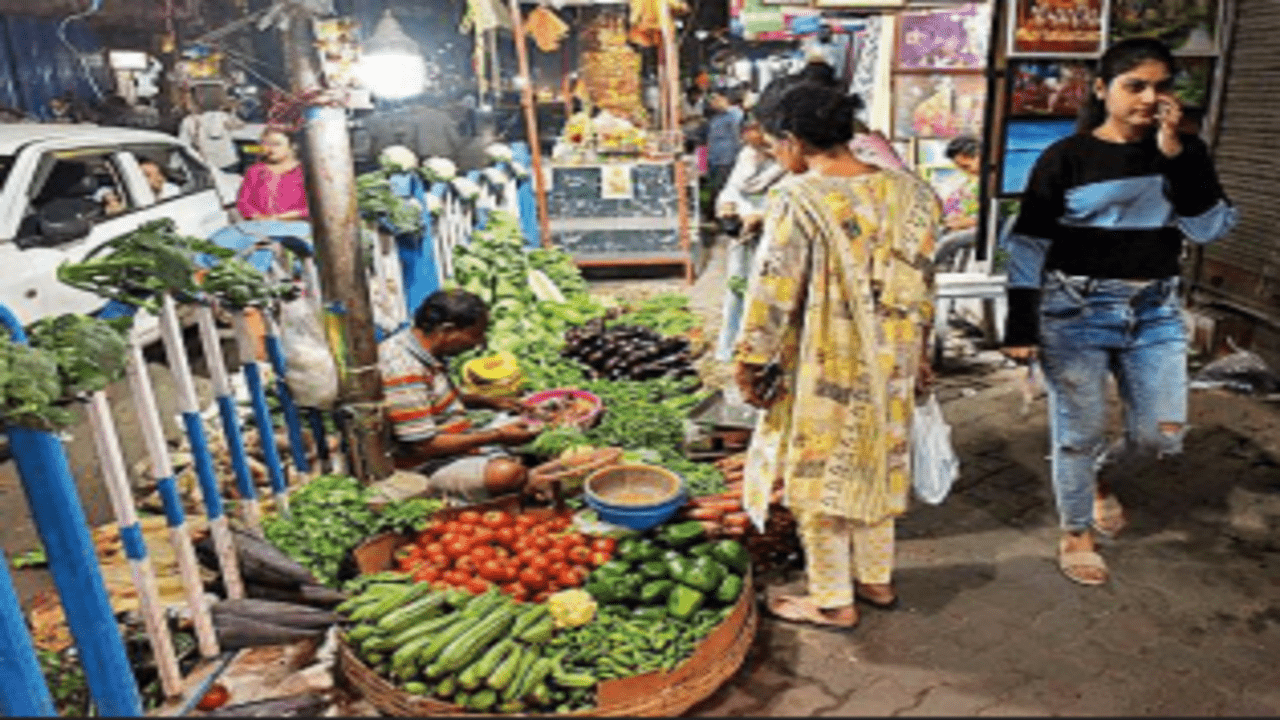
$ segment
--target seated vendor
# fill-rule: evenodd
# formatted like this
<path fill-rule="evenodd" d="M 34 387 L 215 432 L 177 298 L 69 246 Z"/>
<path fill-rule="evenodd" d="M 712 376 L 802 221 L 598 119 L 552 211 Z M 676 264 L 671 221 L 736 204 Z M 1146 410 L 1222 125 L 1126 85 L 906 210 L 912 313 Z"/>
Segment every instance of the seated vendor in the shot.
<path fill-rule="evenodd" d="M 416 310 L 412 326 L 387 338 L 379 345 L 379 360 L 388 418 L 396 441 L 393 456 L 397 467 L 426 475 L 433 493 L 473 503 L 526 489 L 528 473 L 519 459 L 506 452 L 503 446 L 520 446 L 538 436 L 523 419 L 483 428 L 473 427 L 467 413 L 468 408 L 520 413 L 522 406 L 516 399 L 461 395 L 449 376 L 446 359 L 484 345 L 489 320 L 487 306 L 477 295 L 459 290 L 433 292 Z"/>

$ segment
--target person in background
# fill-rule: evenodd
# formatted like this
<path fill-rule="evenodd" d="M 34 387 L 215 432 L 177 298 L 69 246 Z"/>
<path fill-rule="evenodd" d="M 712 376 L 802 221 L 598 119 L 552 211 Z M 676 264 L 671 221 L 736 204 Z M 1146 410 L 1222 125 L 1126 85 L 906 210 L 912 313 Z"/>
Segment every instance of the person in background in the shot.
<path fill-rule="evenodd" d="M 748 118 L 743 121 L 741 133 L 742 144 L 732 169 L 715 200 L 716 214 L 722 221 L 740 221 L 744 235 L 751 235 L 762 223 L 765 192 L 787 172 L 773 156 L 758 119 Z"/>
<path fill-rule="evenodd" d="M 301 220 L 309 218 L 304 171 L 298 159 L 294 140 L 284 129 L 276 127 L 268 127 L 261 136 L 262 159 L 247 169 L 240 187 L 236 209 L 245 220 Z"/>
<path fill-rule="evenodd" d="M 961 176 L 943 196 L 944 224 L 948 232 L 939 240 L 935 263 L 940 271 L 958 271 L 962 269 L 958 258 L 964 257 L 964 251 L 975 246 L 979 207 L 979 176 L 981 164 L 979 142 L 971 136 L 961 136 L 949 141 L 944 153 L 961 171 Z"/>
<path fill-rule="evenodd" d="M 941 212 L 935 193 L 912 173 L 882 169 L 858 159 L 849 148 L 860 100 L 830 87 L 804 82 L 787 87 L 782 92 L 767 87 L 756 109 L 777 160 L 791 173 L 768 192 L 762 253 L 749 278 L 744 325 L 736 351 L 736 381 L 747 401 L 763 410 L 748 451 L 743 498 L 748 515 L 761 527 L 774 494 L 795 514 L 806 557 L 807 595 L 774 595 L 766 608 L 781 619 L 827 627 L 852 628 L 858 620 L 855 598 L 879 607 L 892 607 L 898 601 L 893 586 L 895 517 L 905 512 L 910 485 L 910 419 L 915 396 L 933 382 L 926 351 L 933 316 L 931 260 Z"/>
<path fill-rule="evenodd" d="M 851 121 L 854 125 L 854 134 L 850 148 L 859 160 L 881 168 L 899 170 L 907 170 L 906 164 L 896 153 L 883 133 L 871 129 L 859 119 L 852 117 Z M 806 82 L 823 86 L 842 92 L 846 86 L 840 79 L 832 66 L 823 59 L 818 58 L 809 60 L 803 68 L 793 76 L 800 82 Z"/>
<path fill-rule="evenodd" d="M 141 158 L 139 162 L 139 166 L 148 183 L 157 201 L 173 198 L 181 194 L 180 188 L 169 180 L 168 176 L 160 162 L 151 158 Z"/>
<path fill-rule="evenodd" d="M 1081 585 L 1101 585 L 1109 580 L 1108 566 L 1096 550 L 1095 535 L 1115 536 L 1127 520 L 1109 479 L 1127 477 L 1148 457 L 1180 453 L 1187 416 L 1187 334 L 1182 315 L 1180 257 L 1186 237 L 1201 245 L 1223 238 L 1238 221 L 1238 214 L 1225 197 L 1205 143 L 1199 137 L 1178 132 L 1183 112 L 1173 92 L 1176 63 L 1168 48 L 1158 40 L 1142 38 L 1112 44 L 1100 59 L 1088 103 L 1082 107 L 1077 132 L 1050 145 L 1035 162 L 1016 221 L 1004 244 L 1009 254 L 1005 354 L 1022 362 L 1040 356 L 1049 396 L 1051 476 L 1061 526 L 1057 562 L 1064 576 Z M 1109 375 L 1115 378 L 1124 411 L 1124 439 L 1107 447 Z"/>
<path fill-rule="evenodd" d="M 238 172 L 240 159 L 231 133 L 245 124 L 234 114 L 224 109 L 212 93 L 191 94 L 188 99 L 189 106 L 194 109 L 179 123 L 178 139 L 189 144 L 212 166 L 231 173 Z"/>
<path fill-rule="evenodd" d="M 714 201 L 735 165 L 741 142 L 741 124 L 745 113 L 740 106 L 740 93 L 730 89 L 716 89 L 709 94 L 708 107 L 713 114 L 708 120 L 706 133 L 707 155 L 707 186 L 710 191 L 707 214 L 714 217 Z"/>
<path fill-rule="evenodd" d="M 523 409 L 518 400 L 460 394 L 451 379 L 447 359 L 484 345 L 489 322 L 489 310 L 481 298 L 463 290 L 435 291 L 416 308 L 412 326 L 390 336 L 379 345 L 379 360 L 387 415 L 396 443 L 392 454 L 397 467 L 425 475 L 432 493 L 474 503 L 516 492 L 529 491 L 527 470 L 520 460 L 503 449 L 531 442 L 539 434 L 522 419 L 477 429 L 467 413 L 468 408 L 517 413 Z"/>

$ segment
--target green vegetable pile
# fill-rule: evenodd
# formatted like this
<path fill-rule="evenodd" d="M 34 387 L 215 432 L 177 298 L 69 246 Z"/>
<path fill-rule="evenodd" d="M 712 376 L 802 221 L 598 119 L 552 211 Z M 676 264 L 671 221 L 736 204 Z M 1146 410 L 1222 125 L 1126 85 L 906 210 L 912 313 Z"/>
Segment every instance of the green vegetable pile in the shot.
<path fill-rule="evenodd" d="M 291 520 L 275 515 L 264 520 L 264 531 L 269 541 L 315 574 L 324 584 L 332 586 L 337 582 L 338 569 L 347 551 L 369 537 L 380 532 L 418 530 L 425 526 L 430 516 L 442 506 L 441 501 L 429 499 L 413 499 L 390 504 L 379 513 L 368 507 L 370 491 L 353 478 L 339 475 L 321 476 L 304 486 L 290 497 Z"/>
<path fill-rule="evenodd" d="M 379 573 L 377 582 L 367 583 L 359 594 L 336 608 L 354 623 L 345 629 L 346 640 L 373 670 L 409 694 L 429 696 L 455 704 L 464 711 L 505 713 L 563 711 L 593 705 L 596 679 L 592 674 L 570 671 L 561 664 L 570 651 L 551 644 L 555 630 L 552 616 L 547 604 L 518 604 L 495 588 L 477 596 L 457 588 L 433 590 L 429 582 L 409 583 L 407 574 Z"/>
<path fill-rule="evenodd" d="M 81 263 L 65 263 L 59 266 L 57 276 L 59 280 L 73 287 L 155 312 L 159 311 L 158 295 L 167 292 L 194 296 L 200 289 L 195 278 L 197 255 L 204 254 L 220 261 L 234 256 L 234 251 L 195 237 L 179 234 L 171 218 L 162 218 L 142 225 L 130 232 L 110 240 L 95 248 Z"/>
<path fill-rule="evenodd" d="M 217 298 L 220 304 L 233 308 L 240 309 L 247 307 L 266 307 L 278 300 L 292 295 L 295 289 L 291 283 L 270 283 L 267 276 L 242 258 L 232 257 L 222 260 L 211 268 L 201 282 L 200 287 L 204 292 Z"/>
<path fill-rule="evenodd" d="M 66 314 L 40 319 L 28 329 L 30 345 L 11 342 L 6 334 L 0 338 L 0 419 L 9 424 L 47 430 L 66 427 L 74 417 L 62 405 L 79 394 L 101 390 L 124 375 L 127 345 L 122 330 L 132 319 L 126 318 L 108 322 L 80 315 Z"/>
<path fill-rule="evenodd" d="M 622 677 L 662 669 L 669 670 L 689 656 L 703 637 L 728 616 L 744 589 L 744 576 L 750 565 L 750 555 L 740 543 L 730 540 L 707 542 L 700 522 L 666 524 L 641 536 L 623 539 L 618 545 L 613 558 L 593 571 L 584 587 L 602 607 L 597 624 L 577 630 L 582 636 L 569 639 L 568 668 L 579 662 L 599 677 Z"/>
<path fill-rule="evenodd" d="M 649 328 L 664 336 L 685 334 L 701 325 L 697 316 L 689 310 L 689 299 L 684 295 L 676 293 L 662 293 L 642 301 L 633 308 L 627 310 L 616 319 L 619 324 L 636 325 Z"/>
<path fill-rule="evenodd" d="M 420 233 L 424 227 L 421 208 L 416 201 L 396 196 L 392 191 L 388 177 L 390 173 L 387 168 L 363 174 L 356 178 L 357 204 L 362 217 L 371 220 L 384 220 L 395 234 Z"/>

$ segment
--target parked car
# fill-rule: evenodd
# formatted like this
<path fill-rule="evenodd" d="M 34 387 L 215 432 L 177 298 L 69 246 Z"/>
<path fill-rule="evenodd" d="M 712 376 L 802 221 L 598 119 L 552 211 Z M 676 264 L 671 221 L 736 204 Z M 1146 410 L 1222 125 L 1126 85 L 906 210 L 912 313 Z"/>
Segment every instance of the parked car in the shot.
<path fill-rule="evenodd" d="M 102 298 L 67 286 L 56 279 L 56 269 L 61 263 L 79 261 L 101 244 L 155 218 L 171 217 L 181 233 L 206 238 L 231 222 L 239 178 L 209 167 L 191 147 L 161 132 L 127 128 L 58 124 L 0 124 L 0 267 L 5 268 L 0 283 L 0 298 L 26 325 L 43 316 L 71 312 L 95 314 L 106 305 Z M 152 192 L 139 161 L 152 160 L 160 164 L 169 182 L 159 198 Z M 146 343 L 158 337 L 155 319 L 144 313 L 138 318 L 137 329 Z"/>

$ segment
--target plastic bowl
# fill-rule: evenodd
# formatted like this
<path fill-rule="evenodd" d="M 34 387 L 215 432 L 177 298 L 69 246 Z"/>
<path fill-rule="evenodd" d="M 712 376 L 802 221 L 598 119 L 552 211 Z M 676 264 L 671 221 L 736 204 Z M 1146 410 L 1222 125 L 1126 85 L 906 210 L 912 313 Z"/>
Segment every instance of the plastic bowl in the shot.
<path fill-rule="evenodd" d="M 639 464 L 626 464 L 606 467 L 595 471 L 585 480 L 583 492 L 586 503 L 593 508 L 604 521 L 636 530 L 647 530 L 668 520 L 687 500 L 683 479 L 665 468 Z"/>
<path fill-rule="evenodd" d="M 538 392 L 524 399 L 524 405 L 531 408 L 541 403 L 556 397 L 583 398 L 594 404 L 594 409 L 585 415 L 581 416 L 571 423 L 584 430 L 593 426 L 600 418 L 604 409 L 603 401 L 600 397 L 588 391 L 576 389 L 555 389 Z M 540 427 L 543 423 L 538 420 L 530 423 L 536 427 Z"/>

